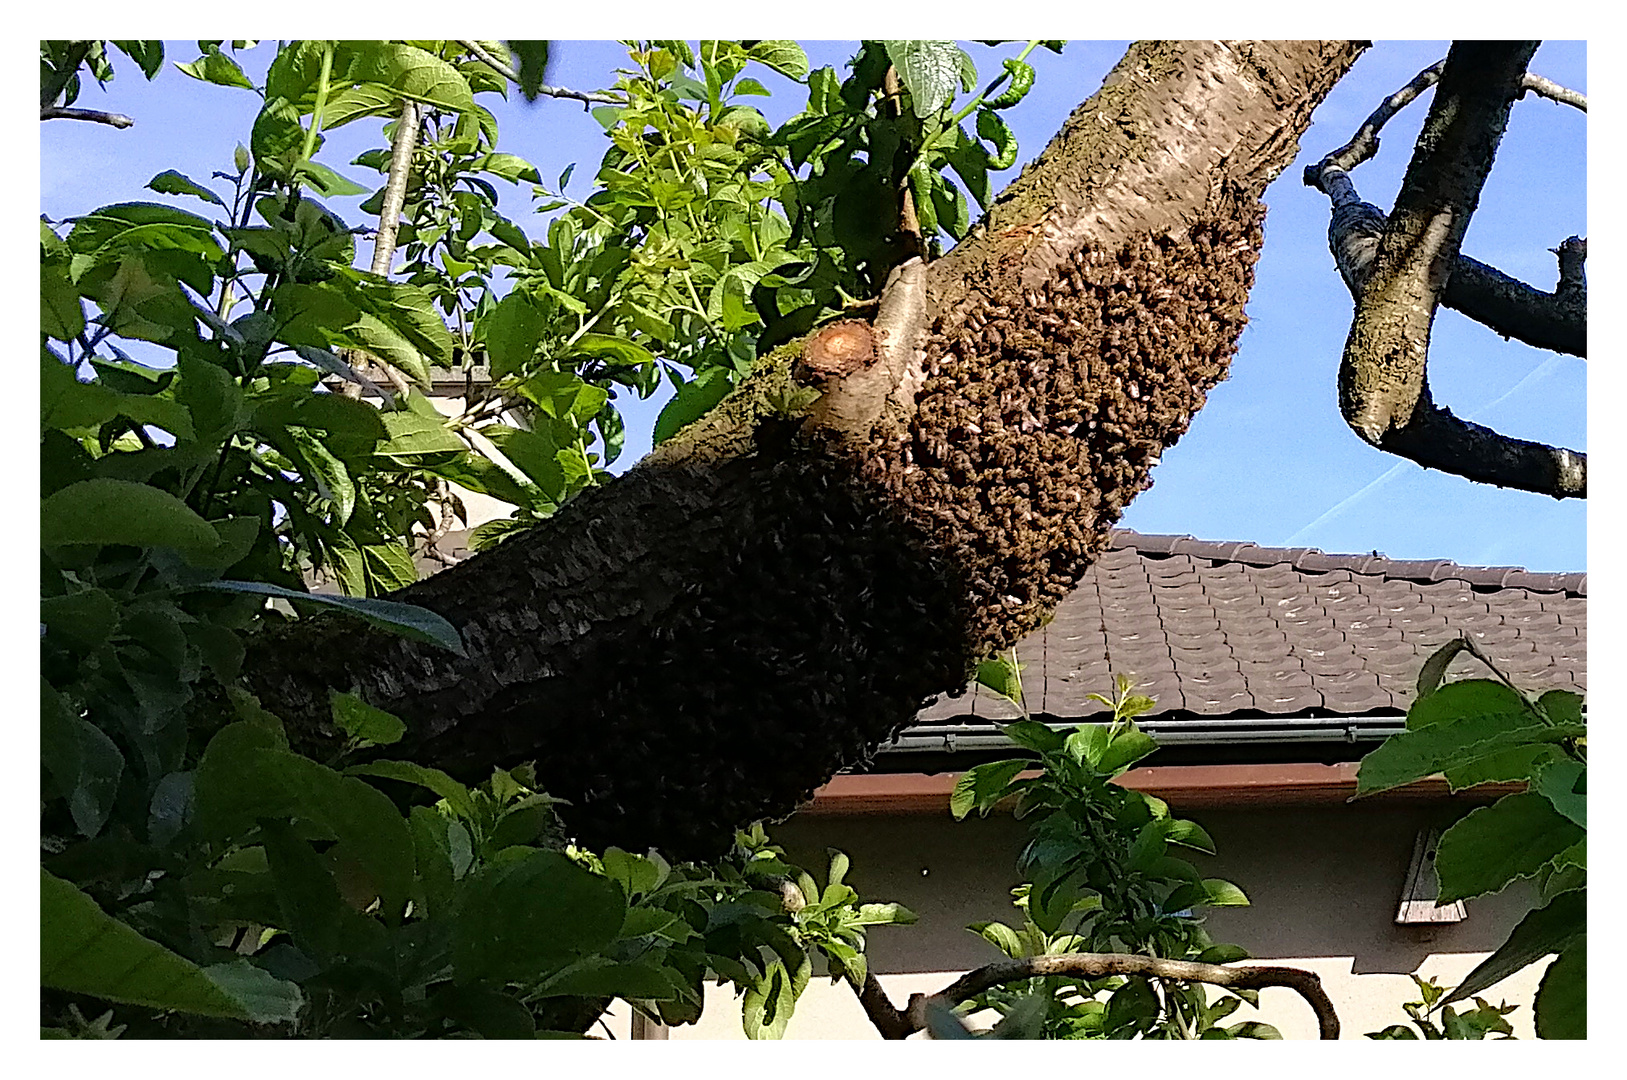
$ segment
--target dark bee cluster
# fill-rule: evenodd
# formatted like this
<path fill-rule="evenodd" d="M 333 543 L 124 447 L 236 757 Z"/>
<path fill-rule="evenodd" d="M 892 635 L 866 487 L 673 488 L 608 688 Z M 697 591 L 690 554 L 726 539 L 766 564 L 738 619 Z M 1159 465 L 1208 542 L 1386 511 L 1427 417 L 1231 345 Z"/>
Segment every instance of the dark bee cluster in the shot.
<path fill-rule="evenodd" d="M 670 858 L 709 858 L 727 851 L 737 826 L 789 814 L 840 767 L 864 760 L 941 689 L 965 679 L 964 631 L 958 622 L 960 589 L 952 572 L 873 490 L 855 484 L 843 463 L 814 454 L 732 466 L 751 470 L 750 478 L 729 489 L 750 511 L 751 521 L 733 520 L 726 552 L 711 544 L 708 564 L 685 571 L 686 587 L 655 621 L 601 637 L 575 660 L 571 705 L 577 721 L 556 732 L 536 769 L 545 789 L 572 802 L 562 810 L 566 826 L 580 842 L 599 850 L 612 844 L 640 851 L 652 843 Z"/>
<path fill-rule="evenodd" d="M 978 654 L 1012 645 L 1069 591 L 1105 543 L 1128 501 L 1151 484 L 1150 471 L 1164 449 L 1180 438 L 1210 389 L 1223 378 L 1246 320 L 1244 308 L 1262 238 L 1263 206 L 1249 199 L 1179 237 L 1144 236 L 1115 251 L 1079 249 L 1042 288 L 1021 294 L 989 296 L 954 325 L 934 325 L 924 361 L 927 376 L 910 426 L 879 427 L 862 466 L 965 574 L 971 650 Z"/>

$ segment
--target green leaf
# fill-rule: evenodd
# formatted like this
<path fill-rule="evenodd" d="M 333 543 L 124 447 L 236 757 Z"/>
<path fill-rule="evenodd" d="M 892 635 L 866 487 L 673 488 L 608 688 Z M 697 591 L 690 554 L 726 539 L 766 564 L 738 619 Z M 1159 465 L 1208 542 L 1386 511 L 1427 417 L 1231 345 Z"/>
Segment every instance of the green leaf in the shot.
<path fill-rule="evenodd" d="M 1116 775 L 1157 749 L 1157 743 L 1153 738 L 1140 730 L 1131 728 L 1120 732 L 1112 740 L 1096 765 L 1099 772 L 1110 775 Z"/>
<path fill-rule="evenodd" d="M 1066 735 L 1048 725 L 1034 720 L 1021 720 L 1000 727 L 1001 732 L 1016 745 L 1040 754 L 1052 753 L 1062 750 L 1066 742 Z"/>
<path fill-rule="evenodd" d="M 1563 756 L 1563 751 L 1555 743 L 1518 745 L 1496 751 L 1463 764 L 1444 769 L 1443 773 L 1453 791 L 1463 790 L 1484 783 L 1528 780 L 1535 775 L 1545 763 L 1557 760 Z"/>
<path fill-rule="evenodd" d="M 1537 772 L 1531 784 L 1531 789 L 1546 797 L 1561 814 L 1582 828 L 1586 829 L 1586 766 L 1568 758 L 1547 763 Z"/>
<path fill-rule="evenodd" d="M 445 422 L 408 412 L 388 412 L 379 414 L 389 438 L 374 450 L 376 456 L 402 459 L 422 457 L 428 455 L 467 452 L 467 446 L 446 426 Z"/>
<path fill-rule="evenodd" d="M 578 337 L 573 347 L 576 352 L 616 363 L 631 365 L 645 365 L 655 363 L 655 356 L 643 347 L 624 338 L 594 333 L 584 333 Z"/>
<path fill-rule="evenodd" d="M 368 622 L 398 636 L 437 645 L 459 655 L 466 655 L 461 636 L 451 623 L 428 609 L 393 601 L 301 592 L 261 582 L 223 580 L 198 584 L 195 588 L 262 595 L 284 599 L 294 603 L 308 603 L 334 608 Z"/>
<path fill-rule="evenodd" d="M 978 922 L 970 925 L 968 929 L 982 937 L 1004 953 L 1008 957 L 1015 959 L 1024 955 L 1024 949 L 1015 931 L 1006 924 L 998 922 Z"/>
<path fill-rule="evenodd" d="M 1238 945 L 1222 943 L 1211 946 L 1201 952 L 1196 959 L 1200 962 L 1214 964 L 1224 964 L 1249 959 L 1251 955 L 1249 951 Z"/>
<path fill-rule="evenodd" d="M 523 158 L 513 154 L 494 152 L 486 155 L 473 164 L 472 169 L 493 174 L 514 183 L 525 182 L 533 184 L 542 184 L 541 178 L 535 167 Z"/>
<path fill-rule="evenodd" d="M 381 760 L 350 767 L 344 771 L 347 775 L 372 776 L 417 784 L 431 791 L 445 800 L 453 813 L 466 820 L 473 820 L 476 815 L 475 805 L 468 788 L 441 770 L 406 761 Z"/>
<path fill-rule="evenodd" d="M 616 938 L 625 918 L 625 900 L 619 884 L 592 873 L 557 851 L 536 851 L 520 860 L 467 876 L 460 882 L 458 915 L 453 928 L 454 969 L 460 982 L 484 977 L 533 981 L 577 957 L 603 948 Z"/>
<path fill-rule="evenodd" d="M 1206 903 L 1210 906 L 1249 906 L 1249 902 L 1245 894 L 1236 885 L 1221 879 L 1204 879 L 1202 883 L 1207 893 Z"/>
<path fill-rule="evenodd" d="M 338 885 L 327 863 L 287 821 L 262 820 L 261 825 L 262 843 L 281 918 L 278 925 L 292 934 L 298 948 L 320 963 L 327 964 L 340 948 L 340 937 L 346 910 Z"/>
<path fill-rule="evenodd" d="M 1547 970 L 1538 989 L 1534 1003 L 1536 1032 L 1539 1038 L 1581 1040 L 1587 1037 L 1587 958 L 1585 935 L 1563 951 Z"/>
<path fill-rule="evenodd" d="M 558 419 L 573 419 L 579 424 L 584 424 L 598 414 L 608 399 L 608 390 L 588 383 L 570 372 L 543 371 L 526 380 L 519 388 L 522 395 L 534 402 L 549 416 Z"/>
<path fill-rule="evenodd" d="M 1417 682 L 1417 696 L 1420 701 L 1432 694 L 1441 686 L 1447 668 L 1455 657 L 1461 652 L 1469 648 L 1468 641 L 1462 637 L 1445 644 L 1428 658 L 1420 670 Z"/>
<path fill-rule="evenodd" d="M 957 780 L 950 796 L 950 810 L 956 820 L 964 819 L 972 809 L 979 809 L 985 814 L 1004 795 L 1011 780 L 1034 763 L 1026 759 L 1010 759 L 976 766 L 962 774 Z"/>
<path fill-rule="evenodd" d="M 1527 913 L 1502 945 L 1470 972 L 1441 1004 L 1462 1000 L 1477 994 L 1550 954 L 1561 953 L 1586 934 L 1586 890 L 1578 889 L 1559 894 L 1543 906 Z"/>
<path fill-rule="evenodd" d="M 663 966 L 648 961 L 618 963 L 595 957 L 588 963 L 544 984 L 536 993 L 541 997 L 576 996 L 595 998 L 606 997 L 646 1001 L 671 1000 L 681 995 Z"/>
<path fill-rule="evenodd" d="M 1358 796 L 1407 784 L 1445 770 L 1453 770 L 1498 752 L 1533 743 L 1551 743 L 1586 732 L 1571 725 L 1549 725 L 1523 709 L 1438 719 L 1394 736 L 1363 758 L 1358 771 Z M 1460 683 L 1444 688 L 1424 701 L 1433 702 L 1447 696 L 1450 690 L 1467 684 Z"/>
<path fill-rule="evenodd" d="M 986 106 L 993 109 L 1006 109 L 1019 103 L 1026 95 L 1033 85 L 1035 78 L 1035 71 L 1028 63 L 1011 58 L 1004 58 L 1002 65 L 1010 81 L 1006 87 L 997 95 L 986 100 Z"/>
<path fill-rule="evenodd" d="M 660 867 L 651 860 L 634 855 L 616 847 L 605 850 L 602 860 L 606 876 L 622 886 L 629 900 L 649 893 L 658 887 L 663 877 Z"/>
<path fill-rule="evenodd" d="M 1558 813 L 1547 799 L 1533 791 L 1505 797 L 1489 807 L 1477 808 L 1442 834 L 1435 862 L 1440 884 L 1438 902 L 1443 904 L 1501 890 L 1512 881 L 1537 874 L 1545 865 L 1587 835 L 1583 829 Z"/>
<path fill-rule="evenodd" d="M 1409 710 L 1407 724 L 1409 731 L 1468 717 L 1514 713 L 1529 715 L 1531 710 L 1523 698 L 1506 684 L 1494 680 L 1477 679 L 1459 681 L 1442 687 L 1429 695 L 1416 700 Z"/>
<path fill-rule="evenodd" d="M 176 62 L 174 66 L 185 74 L 204 82 L 245 89 L 254 89 L 253 85 L 236 62 L 228 56 L 216 50 L 207 52 L 194 62 Z"/>
<path fill-rule="evenodd" d="M 1584 724 L 1584 700 L 1582 696 L 1571 691 L 1559 690 L 1550 690 L 1541 695 L 1537 703 L 1553 723 Z"/>
<path fill-rule="evenodd" d="M 162 68 L 164 55 L 163 43 L 159 40 L 124 40 L 111 43 L 137 63 L 146 78 L 151 81 Z"/>
<path fill-rule="evenodd" d="M 212 191 L 199 185 L 183 174 L 174 170 L 167 170 L 156 175 L 146 186 L 150 189 L 163 194 L 175 194 L 192 196 L 225 207 L 225 203 Z"/>
<path fill-rule="evenodd" d="M 959 87 L 962 51 L 954 41 L 944 40 L 885 41 L 886 54 L 896 69 L 901 83 L 911 96 L 915 116 L 923 119 L 936 113 L 953 101 Z"/>
<path fill-rule="evenodd" d="M 296 170 L 297 174 L 308 182 L 314 190 L 325 197 L 350 197 L 369 193 L 369 189 L 348 179 L 328 166 L 318 162 L 308 160 L 300 163 Z"/>
<path fill-rule="evenodd" d="M 769 67 L 798 82 L 806 79 L 809 73 L 809 64 L 805 52 L 797 42 L 792 40 L 766 40 L 755 42 L 747 51 L 747 56 Z"/>
<path fill-rule="evenodd" d="M 124 481 L 98 478 L 71 484 L 43 500 L 40 509 L 40 539 L 42 547 L 55 547 L 69 544 L 126 545 L 137 547 L 170 547 L 195 564 L 213 554 L 222 539 L 213 527 L 174 495 L 151 486 Z"/>
<path fill-rule="evenodd" d="M 1167 831 L 1166 838 L 1168 842 L 1179 844 L 1212 854 L 1216 854 L 1216 847 L 1212 838 L 1201 826 L 1194 822 L 1182 819 L 1173 819 Z"/>
<path fill-rule="evenodd" d="M 302 992 L 296 983 L 280 979 L 247 961 L 242 959 L 204 967 L 203 972 L 216 985 L 242 1004 L 252 1022 L 261 1024 L 294 1023 L 304 1003 Z"/>
<path fill-rule="evenodd" d="M 654 425 L 653 440 L 657 446 L 706 414 L 733 389 L 728 374 L 723 368 L 710 368 L 679 388 L 671 401 L 663 408 Z"/>
<path fill-rule="evenodd" d="M 494 379 L 521 372 L 531 363 L 546 326 L 546 320 L 531 299 L 523 292 L 516 290 L 505 297 L 480 321 L 479 334 L 486 345 Z"/>
<path fill-rule="evenodd" d="M 538 1037 L 533 1016 L 529 1008 L 510 994 L 489 987 L 473 986 L 463 987 L 441 983 L 435 989 L 431 1001 L 435 1009 L 448 1018 L 487 1039 L 534 1039 Z"/>
<path fill-rule="evenodd" d="M 1109 731 L 1107 725 L 1097 724 L 1084 724 L 1066 738 L 1064 749 L 1075 761 L 1096 768 L 1108 743 Z"/>
<path fill-rule="evenodd" d="M 356 488 L 345 465 L 319 440 L 302 428 L 288 428 L 285 433 L 287 448 L 307 480 L 313 483 L 319 496 L 332 503 L 335 522 L 342 526 L 350 519 L 356 500 Z"/>
<path fill-rule="evenodd" d="M 41 869 L 40 985 L 142 1007 L 261 1022 L 277 1022 L 290 1018 L 300 999 L 297 987 L 271 979 L 285 990 L 281 1007 L 267 1009 L 267 995 L 240 977 L 196 965 L 103 912 L 93 899 L 67 882 Z"/>
<path fill-rule="evenodd" d="M 1247 1038 L 1261 1040 L 1281 1040 L 1283 1037 L 1278 1028 L 1270 1024 L 1258 1021 L 1246 1021 L 1226 1028 L 1227 1032 L 1234 1038 Z"/>
<path fill-rule="evenodd" d="M 794 1011 L 797 998 L 792 979 L 781 960 L 777 957 L 768 966 L 759 980 L 746 988 L 742 1006 L 742 1027 L 748 1039 L 757 1040 L 782 1038 Z"/>
<path fill-rule="evenodd" d="M 405 724 L 393 714 L 370 705 L 355 694 L 329 689 L 330 709 L 335 722 L 350 738 L 381 745 L 391 744 L 399 740 L 405 732 Z"/>
<path fill-rule="evenodd" d="M 994 153 L 990 155 L 988 168 L 998 171 L 1009 168 L 1015 163 L 1018 151 L 1017 140 L 1004 120 L 996 113 L 987 109 L 979 109 L 976 119 L 976 127 L 979 137 L 994 146 Z"/>
<path fill-rule="evenodd" d="M 976 681 L 981 685 L 1022 707 L 1022 690 L 1020 676 L 1020 668 L 1012 657 L 1002 654 L 997 655 L 979 662 L 976 673 Z"/>
<path fill-rule="evenodd" d="M 65 260 L 42 262 L 40 269 L 40 302 L 41 330 L 52 338 L 62 341 L 71 341 L 84 331 L 86 323 L 83 304 L 78 290 L 69 276 Z"/>

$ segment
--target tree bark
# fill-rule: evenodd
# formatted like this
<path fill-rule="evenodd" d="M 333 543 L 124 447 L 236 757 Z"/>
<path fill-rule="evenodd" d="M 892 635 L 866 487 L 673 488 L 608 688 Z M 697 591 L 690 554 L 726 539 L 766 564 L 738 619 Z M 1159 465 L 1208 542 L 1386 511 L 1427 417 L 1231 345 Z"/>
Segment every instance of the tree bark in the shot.
<path fill-rule="evenodd" d="M 1442 68 L 1436 94 L 1392 213 L 1379 233 L 1371 262 L 1361 269 L 1345 269 L 1359 260 L 1339 258 L 1358 300 L 1339 373 L 1339 405 L 1348 425 L 1365 441 L 1381 450 L 1480 482 L 1563 497 L 1586 497 L 1586 456 L 1573 451 L 1509 437 L 1460 418 L 1434 403 L 1426 375 L 1433 318 L 1462 262 L 1458 251 L 1504 132 L 1513 103 L 1524 91 L 1525 69 L 1537 47 L 1537 42 L 1455 42 Z M 1558 309 L 1567 299 L 1585 331 L 1585 294 L 1580 271 L 1581 241 L 1562 246 L 1561 282 L 1548 306 Z M 1352 219 L 1371 218 L 1371 207 L 1348 202 L 1335 208 L 1333 232 L 1335 247 L 1358 248 L 1362 232 Z M 1485 301 L 1485 294 L 1514 293 L 1475 269 L 1458 290 L 1458 300 Z"/>
<path fill-rule="evenodd" d="M 1138 43 L 961 245 L 926 268 L 925 281 L 924 341 L 894 370 L 880 416 L 855 419 L 852 410 L 822 408 L 876 373 L 872 366 L 818 385 L 824 396 L 803 411 L 785 412 L 800 373 L 796 344 L 773 352 L 729 399 L 616 481 L 586 492 L 541 526 L 395 595 L 438 612 L 462 631 L 467 659 L 324 616 L 269 630 L 251 651 L 244 677 L 263 703 L 284 718 L 295 746 L 318 754 L 336 746 L 326 689 L 351 687 L 408 722 L 409 736 L 389 751 L 472 778 L 530 759 L 547 791 L 570 801 L 562 816 L 580 842 L 703 858 L 727 848 L 735 827 L 790 812 L 837 769 L 862 760 L 936 694 L 961 688 L 974 661 L 1029 630 L 1084 571 L 1164 447 L 1174 443 L 1225 368 L 1243 326 L 1266 185 L 1292 161 L 1312 111 L 1363 47 L 1351 42 L 1151 43 Z"/>

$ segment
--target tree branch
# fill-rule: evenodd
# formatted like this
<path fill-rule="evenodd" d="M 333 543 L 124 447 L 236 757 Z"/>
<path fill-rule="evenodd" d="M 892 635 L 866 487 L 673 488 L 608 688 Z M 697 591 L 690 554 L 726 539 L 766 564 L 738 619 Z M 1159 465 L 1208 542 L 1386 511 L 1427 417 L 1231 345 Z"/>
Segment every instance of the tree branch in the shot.
<path fill-rule="evenodd" d="M 542 95 L 580 101 L 586 106 L 595 103 L 618 105 L 626 104 L 623 99 L 599 92 L 578 92 L 562 87 L 539 85 L 536 91 Z M 500 74 L 517 84 L 521 83 L 520 75 L 511 67 L 493 56 L 475 41 L 458 40 L 457 44 L 465 48 L 476 58 Z"/>
<path fill-rule="evenodd" d="M 1543 292 L 1479 261 L 1460 254 L 1455 261 L 1440 303 L 1490 328 L 1498 334 L 1544 350 L 1587 357 L 1586 283 L 1584 273 L 1586 241 L 1574 236 L 1552 251 L 1559 257 L 1559 280 L 1553 292 Z M 1356 199 L 1335 206 L 1330 222 L 1329 243 L 1339 270 L 1354 298 L 1368 278 L 1389 218 L 1377 207 Z"/>
<path fill-rule="evenodd" d="M 1305 185 L 1316 187 L 1334 199 L 1336 205 L 1348 200 L 1341 190 L 1340 176 L 1375 156 L 1379 149 L 1378 133 L 1389 120 L 1439 80 L 1446 63 L 1444 59 L 1423 70 L 1405 86 L 1385 99 L 1344 146 L 1305 169 Z M 1586 111 L 1586 97 L 1578 92 L 1562 87 L 1543 77 L 1525 73 L 1520 82 L 1520 97 L 1532 93 Z"/>
<path fill-rule="evenodd" d="M 927 1006 L 935 1000 L 951 1009 L 996 986 L 1036 977 L 1062 975 L 1093 979 L 1116 975 L 1135 975 L 1209 984 L 1234 989 L 1290 988 L 1300 994 L 1316 1014 L 1321 1040 L 1337 1040 L 1341 1029 L 1336 1011 L 1315 973 L 1285 966 L 1232 967 L 1130 954 L 1080 953 L 1012 959 L 989 964 L 965 975 L 934 995 L 912 995 L 907 1009 L 901 1011 L 894 1007 L 872 972 L 868 972 L 863 989 L 856 991 L 869 1019 L 885 1039 L 902 1039 L 926 1027 Z"/>
<path fill-rule="evenodd" d="M 41 109 L 40 117 L 41 121 L 53 119 L 68 119 L 99 123 L 122 129 L 130 127 L 135 123 L 132 117 L 122 114 L 79 108 L 48 106 Z"/>
<path fill-rule="evenodd" d="M 1370 445 L 1425 465 L 1482 482 L 1564 497 L 1585 495 L 1585 455 L 1506 437 L 1460 419 L 1434 405 L 1427 384 L 1427 357 L 1433 318 L 1458 258 L 1459 249 L 1537 43 L 1454 43 L 1443 69 L 1432 107 L 1358 299 L 1339 374 L 1340 409 L 1350 427 Z"/>

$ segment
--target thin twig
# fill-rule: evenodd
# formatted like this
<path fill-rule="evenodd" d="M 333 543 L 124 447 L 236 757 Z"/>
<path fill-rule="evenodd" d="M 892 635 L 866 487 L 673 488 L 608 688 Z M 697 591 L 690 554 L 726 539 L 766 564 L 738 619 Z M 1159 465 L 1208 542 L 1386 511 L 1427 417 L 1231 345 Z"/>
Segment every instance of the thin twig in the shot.
<path fill-rule="evenodd" d="M 50 106 L 41 108 L 40 117 L 41 121 L 53 119 L 68 119 L 99 123 L 122 129 L 131 127 L 135 121 L 127 115 L 97 110 L 78 108 Z"/>
<path fill-rule="evenodd" d="M 578 92 L 562 87 L 539 85 L 536 89 L 538 94 L 558 98 L 577 100 L 587 105 L 596 103 L 616 105 L 626 104 L 624 99 L 597 92 Z M 521 84 L 521 78 L 513 68 L 493 56 L 475 41 L 457 40 L 457 44 L 465 48 L 476 58 L 494 70 L 517 84 Z"/>
<path fill-rule="evenodd" d="M 1316 187 L 1333 198 L 1336 204 L 1349 200 L 1338 180 L 1358 165 L 1374 157 L 1380 148 L 1378 133 L 1390 119 L 1438 81 L 1446 63 L 1444 59 L 1423 70 L 1406 85 L 1383 101 L 1346 144 L 1305 169 L 1304 183 Z M 1531 93 L 1586 111 L 1586 97 L 1580 93 L 1561 86 L 1543 77 L 1527 73 L 1522 77 L 1520 96 Z"/>
<path fill-rule="evenodd" d="M 872 972 L 868 972 L 863 988 L 855 991 L 868 1016 L 884 1039 L 902 1039 L 926 1027 L 927 1006 L 934 1001 L 952 1008 L 994 987 L 1035 977 L 1062 975 L 1090 979 L 1119 975 L 1134 975 L 1216 985 L 1230 989 L 1258 989 L 1283 986 L 1300 994 L 1316 1014 L 1321 1040 L 1337 1040 L 1341 1029 L 1334 1005 L 1314 972 L 1283 966 L 1256 966 L 1234 967 L 1130 954 L 1078 953 L 1020 958 L 996 962 L 970 972 L 934 995 L 912 995 L 907 1009 L 901 1011 L 894 1007 Z"/>

